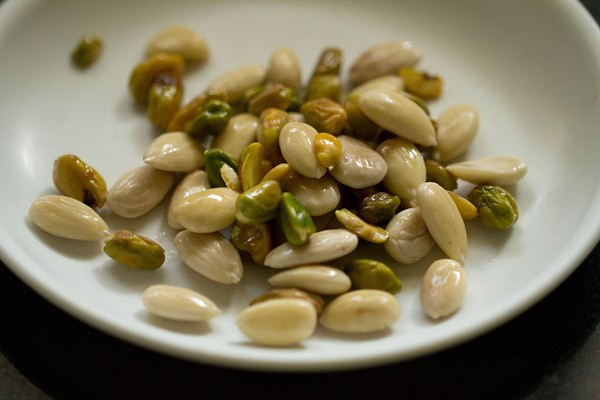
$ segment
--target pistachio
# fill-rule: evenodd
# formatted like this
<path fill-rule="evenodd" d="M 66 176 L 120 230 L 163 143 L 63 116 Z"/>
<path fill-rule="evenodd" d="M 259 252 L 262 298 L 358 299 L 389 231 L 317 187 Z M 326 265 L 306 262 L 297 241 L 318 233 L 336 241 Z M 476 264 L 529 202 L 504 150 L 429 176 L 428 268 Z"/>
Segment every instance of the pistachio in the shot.
<path fill-rule="evenodd" d="M 225 130 L 233 113 L 231 106 L 226 102 L 216 99 L 211 99 L 199 107 L 196 114 L 185 125 L 185 132 L 192 136 L 197 140 L 201 140 L 208 136 L 214 136 L 219 134 Z"/>
<path fill-rule="evenodd" d="M 247 103 L 247 111 L 252 114 L 259 115 L 266 109 L 273 108 L 284 110 L 288 110 L 293 104 L 297 95 L 296 91 L 279 83 L 270 83 L 265 86 L 257 93 L 251 96 Z"/>
<path fill-rule="evenodd" d="M 337 219 L 345 228 L 354 233 L 360 238 L 373 243 L 383 243 L 387 240 L 389 235 L 387 231 L 377 226 L 369 224 L 362 220 L 359 216 L 344 208 L 345 209 L 336 210 L 335 213 Z"/>
<path fill-rule="evenodd" d="M 356 189 L 364 188 L 375 185 L 381 182 L 386 175 L 388 169 L 384 158 L 376 151 L 361 141 L 352 137 L 345 135 L 341 135 L 337 137 L 342 146 L 342 155 L 339 162 L 330 172 L 333 177 L 341 183 Z"/>
<path fill-rule="evenodd" d="M 258 127 L 258 117 L 248 113 L 241 113 L 231 117 L 225 129 L 215 137 L 212 143 L 212 148 L 219 148 L 228 154 L 230 154 L 234 159 L 238 159 L 241 153 L 244 148 L 257 140 L 256 132 Z"/>
<path fill-rule="evenodd" d="M 411 41 L 399 39 L 378 44 L 361 53 L 351 66 L 350 77 L 352 84 L 357 85 L 372 79 L 388 74 L 395 73 L 402 67 L 415 65 L 421 59 L 422 55 L 421 51 Z"/>
<path fill-rule="evenodd" d="M 425 160 L 426 176 L 426 181 L 432 182 L 436 182 L 445 189 L 449 191 L 452 191 L 458 188 L 457 178 L 442 164 L 434 160 L 429 159 Z"/>
<path fill-rule="evenodd" d="M 271 55 L 269 60 L 267 76 L 267 80 L 271 82 L 279 83 L 297 90 L 301 90 L 301 85 L 302 73 L 300 63 L 295 52 L 291 49 L 283 47 L 275 50 Z"/>
<path fill-rule="evenodd" d="M 255 63 L 244 65 L 235 69 L 223 73 L 208 84 L 206 91 L 213 92 L 223 93 L 225 101 L 231 104 L 235 104 L 242 100 L 244 93 L 249 89 L 261 85 L 265 82 L 267 74 L 267 67 L 262 64 Z"/>
<path fill-rule="evenodd" d="M 309 101 L 321 98 L 326 98 L 338 102 L 340 101 L 342 94 L 342 82 L 340 76 L 333 74 L 323 74 L 314 77 L 310 80 L 305 92 L 304 101 Z"/>
<path fill-rule="evenodd" d="M 86 241 L 91 241 L 102 240 L 110 234 L 107 224 L 92 208 L 81 202 L 71 197 L 60 195 L 47 195 L 37 199 L 29 208 L 28 215 L 31 221 L 42 230 L 55 236 L 70 239 Z"/>
<path fill-rule="evenodd" d="M 314 149 L 318 162 L 324 167 L 330 170 L 334 168 L 340 160 L 342 153 L 342 146 L 340 141 L 334 136 L 328 133 L 318 133 L 315 137 L 313 145 L 314 145 Z"/>
<path fill-rule="evenodd" d="M 517 157 L 507 156 L 493 156 L 480 159 L 455 163 L 447 166 L 448 170 L 459 178 L 468 182 L 476 184 L 487 184 L 503 186 L 513 184 L 524 177 L 527 172 L 527 165 Z"/>
<path fill-rule="evenodd" d="M 306 123 L 312 126 L 319 132 L 326 132 L 336 136 L 345 128 L 347 121 L 347 116 L 346 112 L 342 106 L 333 100 L 326 98 L 318 98 L 313 100 L 307 101 L 301 106 L 300 111 L 302 114 Z"/>
<path fill-rule="evenodd" d="M 402 289 L 402 283 L 391 268 L 383 262 L 370 259 L 357 259 L 347 263 L 344 269 L 349 277 L 354 287 L 360 289 L 376 289 L 385 291 L 393 295 Z"/>
<path fill-rule="evenodd" d="M 446 255 L 464 265 L 467 249 L 467 237 L 465 225 L 456 205 L 446 190 L 436 183 L 431 182 L 427 182 L 420 185 L 417 191 L 417 203 L 429 232 L 437 244 Z"/>
<path fill-rule="evenodd" d="M 478 209 L 470 201 L 456 193 L 451 191 L 447 191 L 455 203 L 460 213 L 463 220 L 470 220 L 476 218 L 478 215 Z"/>
<path fill-rule="evenodd" d="M 320 325 L 331 331 L 343 333 L 368 333 L 381 331 L 390 328 L 398 320 L 400 311 L 398 303 L 395 297 L 386 291 L 374 289 L 358 289 L 343 294 L 337 297 L 328 304 L 324 310 L 319 320 Z"/>
<path fill-rule="evenodd" d="M 487 185 L 478 185 L 469 192 L 468 199 L 477 209 L 480 222 L 486 227 L 491 229 L 504 230 L 509 228 L 517 222 L 519 215 L 517 204 L 512 195 L 505 189 L 499 186 Z"/>
<path fill-rule="evenodd" d="M 150 57 L 156 54 L 163 53 L 167 53 L 176 54 L 182 57 L 186 63 L 193 64 L 197 64 L 205 62 L 209 56 L 209 48 L 205 39 L 191 28 L 183 26 L 171 26 L 161 31 L 151 38 L 146 46 L 146 55 Z"/>
<path fill-rule="evenodd" d="M 113 183 L 108 192 L 106 203 L 110 210 L 114 213 L 125 218 L 135 218 L 145 214 L 159 204 L 169 191 L 175 180 L 174 172 L 162 171 L 148 165 L 144 165 L 131 169 L 125 173 Z"/>
<path fill-rule="evenodd" d="M 385 192 L 376 192 L 376 193 L 365 196 L 361 201 L 358 213 L 360 217 L 368 223 L 378 225 L 387 223 L 396 215 L 396 211 L 400 205 L 401 201 L 398 197 Z"/>
<path fill-rule="evenodd" d="M 470 105 L 463 104 L 450 107 L 444 110 L 436 120 L 437 128 L 437 144 L 432 150 L 432 157 L 439 162 L 445 163 L 465 153 L 476 136 L 479 126 L 479 115 L 477 109 Z"/>
<path fill-rule="evenodd" d="M 214 187 L 225 187 L 226 185 L 221 175 L 221 168 L 225 163 L 237 171 L 237 161 L 230 155 L 221 149 L 217 148 L 211 148 L 205 151 L 205 170 L 210 183 Z"/>
<path fill-rule="evenodd" d="M 384 248 L 389 255 L 395 260 L 403 264 L 412 264 L 417 262 L 426 256 L 434 246 L 435 242 L 428 229 L 422 216 L 420 209 L 415 207 L 406 209 L 397 214 L 389 222 L 386 227 L 389 234 L 388 240 L 384 244 Z"/>
<path fill-rule="evenodd" d="M 402 67 L 398 73 L 405 83 L 406 87 L 406 91 L 421 98 L 430 99 L 438 98 L 441 94 L 443 89 L 443 80 L 440 76 L 431 74 L 411 67 Z"/>
<path fill-rule="evenodd" d="M 284 243 L 273 249 L 267 255 L 264 264 L 273 268 L 284 268 L 302 265 L 323 263 L 329 261 L 339 258 L 352 252 L 358 246 L 358 237 L 354 234 L 345 229 L 330 229 L 311 234 L 305 245 L 295 246 L 288 243 Z"/>
<path fill-rule="evenodd" d="M 307 210 L 312 217 L 321 216 L 336 209 L 341 199 L 341 194 L 338 183 L 328 173 L 320 178 L 308 178 L 296 172 L 290 172 L 282 183 L 283 190 L 291 193 Z"/>
<path fill-rule="evenodd" d="M 204 151 L 200 145 L 192 138 L 184 132 L 168 132 L 160 135 L 154 139 L 146 149 L 143 156 L 143 162 L 159 170 L 178 172 L 190 172 L 203 167 L 204 163 Z"/>
<path fill-rule="evenodd" d="M 405 139 L 399 138 L 393 138 L 384 141 L 377 147 L 377 151 L 383 158 L 387 166 L 387 174 L 383 180 L 383 184 L 390 193 L 397 196 L 402 200 L 410 204 L 416 197 L 417 187 L 426 181 L 426 167 L 425 162 L 421 154 L 415 145 Z"/>
<path fill-rule="evenodd" d="M 345 272 L 337 268 L 323 265 L 307 265 L 288 269 L 280 272 L 272 276 L 268 281 L 271 285 L 282 288 L 289 287 L 293 287 L 303 289 L 323 295 L 337 295 L 345 292 L 349 290 L 351 286 L 351 280 Z"/>
<path fill-rule="evenodd" d="M 265 222 L 277 216 L 280 200 L 282 193 L 281 186 L 278 181 L 270 180 L 261 183 L 245 191 L 236 198 L 235 205 L 235 216 L 240 223 L 261 222 Z"/>
<path fill-rule="evenodd" d="M 92 33 L 86 33 L 80 40 L 71 54 L 71 60 L 78 68 L 86 68 L 92 65 L 99 57 L 103 48 L 103 40 L 99 35 Z"/>
<path fill-rule="evenodd" d="M 184 70 L 184 61 L 181 56 L 173 54 L 159 53 L 143 61 L 137 65 L 132 72 L 129 81 L 129 89 L 135 101 L 140 104 L 147 104 L 151 87 L 159 76 L 170 76 L 178 79 L 182 78 Z"/>
<path fill-rule="evenodd" d="M 53 168 L 53 180 L 55 185 L 60 192 L 65 195 L 80 201 L 93 208 L 102 208 L 105 202 L 107 194 L 107 188 L 105 180 L 99 172 L 95 169 L 76 156 L 71 154 L 66 154 L 59 157 L 54 161 Z"/>
<path fill-rule="evenodd" d="M 270 300 L 288 298 L 294 298 L 306 301 L 312 305 L 319 316 L 325 306 L 325 301 L 319 294 L 311 292 L 295 287 L 284 287 L 274 289 L 267 292 L 254 299 L 250 303 L 250 305 L 258 304 Z"/>
<path fill-rule="evenodd" d="M 131 231 L 122 229 L 116 232 L 106 239 L 103 249 L 104 253 L 114 260 L 122 264 L 135 269 L 150 270 L 155 270 L 161 267 L 165 260 L 165 250 L 161 245 L 151 239 L 144 236 L 135 234 Z"/>
<path fill-rule="evenodd" d="M 154 315 L 164 318 L 177 321 L 197 322 L 206 321 L 222 313 L 217 305 L 207 297 L 195 291 L 186 288 L 162 284 L 149 286 L 143 293 L 142 300 L 147 311 Z"/>
<path fill-rule="evenodd" d="M 313 306 L 305 300 L 293 298 L 285 298 L 283 299 L 275 299 L 258 303 L 247 308 L 238 315 L 237 324 L 241 331 L 254 342 L 268 346 L 290 346 L 298 344 L 312 335 L 317 325 L 317 314 Z"/>
<path fill-rule="evenodd" d="M 167 221 L 170 227 L 179 230 L 185 228 L 177 220 L 174 215 L 173 210 L 178 203 L 185 198 L 193 194 L 210 188 L 210 184 L 207 176 L 204 170 L 199 170 L 188 174 L 181 180 L 173 192 L 169 203 L 167 215 Z"/>
<path fill-rule="evenodd" d="M 257 141 L 263 145 L 269 157 L 274 165 L 284 162 L 284 160 L 280 150 L 279 139 L 280 133 L 282 129 L 291 119 L 290 115 L 286 112 L 282 110 L 272 108 L 266 110 L 261 113 L 257 130 Z"/>
<path fill-rule="evenodd" d="M 425 314 L 432 319 L 436 319 L 448 316 L 456 312 L 461 306 L 466 292 L 467 282 L 467 276 L 465 271 L 457 261 L 450 259 L 442 259 L 434 262 L 429 266 L 421 282 L 420 293 L 420 297 L 422 308 Z"/>
<path fill-rule="evenodd" d="M 231 241 L 238 250 L 247 252 L 256 264 L 263 264 L 266 256 L 272 248 L 272 242 L 271 229 L 268 223 L 262 222 L 241 223 L 236 221 L 231 229 Z"/>
<path fill-rule="evenodd" d="M 396 92 L 386 89 L 371 89 L 360 96 L 359 106 L 363 113 L 371 120 L 381 127 L 398 136 L 424 146 L 436 146 L 436 133 L 433 125 L 428 115 L 416 104 L 405 96 Z"/>
<path fill-rule="evenodd" d="M 190 195 L 178 202 L 173 209 L 173 215 L 178 222 L 186 229 L 193 232 L 200 232 L 202 233 L 215 232 L 223 229 L 234 223 L 236 210 L 235 205 L 239 193 L 226 187 L 206 189 Z"/>
<path fill-rule="evenodd" d="M 151 86 L 148 93 L 147 115 L 150 122 L 155 126 L 161 129 L 166 129 L 171 119 L 177 112 L 181 104 L 183 97 L 183 85 L 180 77 L 172 75 L 164 74 L 158 76 L 154 81 Z"/>
<path fill-rule="evenodd" d="M 303 175 L 310 178 L 319 178 L 326 174 L 327 169 L 320 164 L 313 149 L 315 137 L 318 132 L 311 126 L 305 123 L 297 122 L 290 122 L 283 126 L 279 135 L 279 146 L 283 157 L 291 168 Z"/>
<path fill-rule="evenodd" d="M 193 270 L 214 281 L 224 284 L 234 284 L 239 282 L 243 275 L 243 265 L 238 251 L 228 239 L 219 232 L 203 233 L 196 233 L 186 230 L 180 232 L 175 236 L 174 243 L 180 257 L 183 262 Z"/>
<path fill-rule="evenodd" d="M 282 184 L 292 173 L 291 169 L 287 163 L 281 163 L 270 169 L 263 177 L 259 183 L 269 180 L 276 180 Z"/>
<path fill-rule="evenodd" d="M 383 129 L 367 117 L 360 108 L 360 92 L 352 91 L 345 97 L 343 105 L 346 112 L 348 125 L 353 135 L 358 138 L 367 141 L 376 141 Z"/>
<path fill-rule="evenodd" d="M 293 245 L 300 245 L 306 243 L 310 234 L 315 233 L 316 229 L 311 217 L 306 209 L 298 201 L 290 192 L 284 192 L 281 196 L 279 207 L 279 214 L 285 236 L 288 242 Z"/>
<path fill-rule="evenodd" d="M 244 191 L 249 189 L 259 184 L 267 173 L 272 169 L 272 164 L 269 158 L 266 150 L 263 145 L 258 142 L 253 142 L 244 148 L 239 158 L 239 173 Z"/>
<path fill-rule="evenodd" d="M 198 110 L 211 100 L 223 100 L 224 96 L 222 93 L 214 92 L 203 92 L 195 97 L 191 100 L 180 107 L 170 120 L 166 129 L 167 132 L 184 131 L 187 124 L 198 114 Z"/>

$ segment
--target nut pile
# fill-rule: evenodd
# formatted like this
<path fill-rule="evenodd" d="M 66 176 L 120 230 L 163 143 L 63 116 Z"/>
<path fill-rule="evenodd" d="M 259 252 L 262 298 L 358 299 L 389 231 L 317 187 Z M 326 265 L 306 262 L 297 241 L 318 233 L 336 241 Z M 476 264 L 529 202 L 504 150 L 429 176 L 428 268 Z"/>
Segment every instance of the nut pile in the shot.
<path fill-rule="evenodd" d="M 433 262 L 424 275 L 419 293 L 424 314 L 433 319 L 448 317 L 460 309 L 467 287 L 466 265 L 468 248 L 466 220 L 478 219 L 487 229 L 509 229 L 518 219 L 518 206 L 506 187 L 516 183 L 528 169 L 517 157 L 496 155 L 477 160 L 457 161 L 466 152 L 480 128 L 478 110 L 470 105 L 456 105 L 433 117 L 426 102 L 442 95 L 444 79 L 416 68 L 423 54 L 411 41 L 399 40 L 378 44 L 360 54 L 350 67 L 348 86 L 342 81 L 343 51 L 334 47 L 323 50 L 305 84 L 297 55 L 289 48 L 276 49 L 266 64 L 247 64 L 223 73 L 207 84 L 203 91 L 183 105 L 186 65 L 203 63 L 210 55 L 205 39 L 186 27 L 172 27 L 149 40 L 145 58 L 131 71 L 129 87 L 133 100 L 145 108 L 149 122 L 162 132 L 147 147 L 140 166 L 126 172 L 108 188 L 100 173 L 75 155 L 60 155 L 54 164 L 53 179 L 59 194 L 39 198 L 28 210 L 31 221 L 48 233 L 70 239 L 103 241 L 106 255 L 129 267 L 147 270 L 159 269 L 165 261 L 163 246 L 149 238 L 122 229 L 112 233 L 96 211 L 103 207 L 124 218 L 139 218 L 170 196 L 166 220 L 177 233 L 173 243 L 182 262 L 208 279 L 228 286 L 242 281 L 246 261 L 274 270 L 268 282 L 274 289 L 252 301 L 238 316 L 238 327 L 251 341 L 268 346 L 292 346 L 311 336 L 318 327 L 348 334 L 389 330 L 399 317 L 399 304 L 394 294 L 403 289 L 393 267 L 375 259 L 356 259 L 341 267 L 335 261 L 353 252 L 362 241 L 376 244 L 400 264 L 415 264 L 437 246 L 447 257 Z M 210 299 L 190 289 L 156 284 L 143 293 L 143 303 L 149 312 L 164 318 L 188 321 L 206 321 L 222 313 Z M 466 197 L 458 194 L 459 181 L 473 186 Z"/>

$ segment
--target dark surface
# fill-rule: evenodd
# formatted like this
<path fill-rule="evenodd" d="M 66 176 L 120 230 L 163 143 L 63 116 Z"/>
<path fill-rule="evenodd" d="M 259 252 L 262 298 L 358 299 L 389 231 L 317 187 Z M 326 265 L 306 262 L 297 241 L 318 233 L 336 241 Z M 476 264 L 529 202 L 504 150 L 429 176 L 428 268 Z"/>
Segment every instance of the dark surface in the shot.
<path fill-rule="evenodd" d="M 0 266 L 0 399 L 111 399 L 260 398 L 375 398 L 548 399 L 600 399 L 600 244 L 567 280 L 536 306 L 500 328 L 460 346 L 429 356 L 397 364 L 342 373 L 292 374 L 252 373 L 190 363 L 141 349 L 102 333 L 76 320 L 50 304 L 25 285 L 3 265 Z M 582 1 L 597 19 L 600 15 L 598 1 Z"/>

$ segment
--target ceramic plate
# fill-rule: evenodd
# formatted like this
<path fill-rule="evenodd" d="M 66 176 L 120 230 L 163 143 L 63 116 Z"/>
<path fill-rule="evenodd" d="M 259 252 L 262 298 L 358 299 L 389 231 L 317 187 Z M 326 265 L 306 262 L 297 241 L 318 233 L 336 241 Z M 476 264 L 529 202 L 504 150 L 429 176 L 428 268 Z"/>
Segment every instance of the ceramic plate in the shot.
<path fill-rule="evenodd" d="M 0 247 L 3 261 L 25 282 L 63 310 L 109 334 L 150 349 L 194 361 L 241 368 L 271 370 L 333 370 L 383 364 L 412 358 L 463 342 L 492 329 L 527 309 L 563 281 L 593 248 L 600 236 L 599 150 L 600 36 L 597 26 L 578 2 L 559 0 L 505 1 L 454 0 L 390 1 L 381 0 L 229 1 L 32 1 L 7 1 L 0 6 L 0 174 L 3 187 L 0 196 Z M 435 250 L 422 262 L 409 266 L 391 265 L 405 284 L 397 298 L 401 306 L 401 317 L 391 330 L 375 335 L 345 336 L 320 330 L 298 347 L 279 349 L 251 345 L 235 325 L 236 314 L 252 299 L 269 288 L 265 280 L 275 272 L 266 267 L 248 268 L 241 285 L 229 286 L 212 283 L 181 263 L 172 246 L 173 231 L 166 225 L 164 203 L 139 220 L 124 220 L 102 210 L 111 228 L 128 228 L 157 240 L 168 250 L 165 266 L 154 272 L 141 272 L 117 265 L 103 255 L 100 244 L 76 242 L 53 237 L 35 228 L 27 219 L 28 206 L 39 196 L 56 192 L 51 179 L 52 163 L 60 154 L 75 153 L 102 173 L 110 186 L 124 171 L 142 164 L 141 155 L 156 133 L 129 96 L 127 84 L 131 69 L 142 59 L 144 45 L 153 34 L 172 24 L 191 26 L 205 37 L 211 48 L 210 63 L 185 75 L 186 99 L 193 97 L 217 74 L 251 62 L 266 62 L 275 49 L 285 46 L 296 50 L 307 78 L 323 48 L 333 45 L 344 50 L 344 79 L 349 66 L 365 48 L 397 37 L 411 40 L 425 53 L 419 67 L 443 76 L 446 84 L 442 98 L 430 104 L 433 117 L 452 104 L 467 103 L 477 106 L 481 121 L 478 135 L 465 158 L 471 159 L 498 154 L 516 155 L 527 163 L 530 171 L 511 189 L 520 207 L 520 220 L 508 233 L 485 230 L 475 221 L 468 222 L 469 252 L 465 266 L 470 282 L 462 309 L 452 317 L 435 323 L 422 316 L 417 288 L 424 269 L 442 253 Z M 140 295 L 150 284 L 164 283 L 196 289 L 215 301 L 224 314 L 204 324 L 171 323 L 147 317 Z M 77 40 L 88 30 L 104 37 L 105 49 L 97 63 L 83 73 L 70 64 L 69 55 Z M 381 248 L 371 247 L 362 250 L 372 257 L 389 262 Z"/>

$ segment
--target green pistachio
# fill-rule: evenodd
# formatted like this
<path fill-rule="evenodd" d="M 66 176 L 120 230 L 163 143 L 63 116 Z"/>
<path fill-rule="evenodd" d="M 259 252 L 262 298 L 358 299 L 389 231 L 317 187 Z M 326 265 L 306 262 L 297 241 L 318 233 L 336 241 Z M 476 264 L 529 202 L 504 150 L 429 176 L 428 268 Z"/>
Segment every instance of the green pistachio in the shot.
<path fill-rule="evenodd" d="M 312 76 L 317 76 L 327 74 L 332 74 L 339 75 L 340 73 L 342 62 L 342 51 L 338 48 L 326 48 L 321 53 L 318 61 Z"/>
<path fill-rule="evenodd" d="M 309 235 L 316 232 L 316 229 L 312 218 L 305 207 L 301 205 L 299 201 L 289 192 L 284 192 L 281 197 L 280 206 L 280 217 L 284 233 L 287 241 L 293 245 L 303 245 L 308 239 Z"/>
<path fill-rule="evenodd" d="M 218 148 L 212 148 L 205 151 L 205 166 L 204 168 L 212 188 L 213 187 L 225 187 L 226 184 L 221 175 L 221 169 L 224 164 L 228 165 L 237 172 L 237 164 L 236 160 L 223 150 Z"/>
<path fill-rule="evenodd" d="M 107 194 L 107 186 L 105 181 L 99 172 L 76 156 L 71 154 L 65 154 L 56 159 L 53 166 L 53 180 L 55 185 L 61 193 L 80 201 L 91 207 L 102 208 L 105 202 Z"/>
<path fill-rule="evenodd" d="M 437 98 L 441 95 L 443 88 L 443 79 L 439 76 L 430 74 L 411 67 L 403 67 L 398 72 L 400 77 L 404 80 L 406 87 L 406 91 L 422 98 L 432 99 Z"/>
<path fill-rule="evenodd" d="M 244 224 L 237 222 L 231 227 L 231 241 L 238 250 L 248 252 L 255 263 L 263 265 L 266 255 L 268 254 L 272 247 L 271 229 L 269 224 L 264 222 L 255 222 Z"/>
<path fill-rule="evenodd" d="M 347 121 L 347 114 L 344 108 L 339 103 L 327 98 L 319 98 L 305 102 L 301 107 L 300 111 L 303 115 L 306 123 L 313 126 L 318 132 L 325 132 L 333 135 L 337 135 L 345 128 Z"/>
<path fill-rule="evenodd" d="M 245 147 L 240 156 L 238 166 L 238 171 L 241 181 L 243 191 L 247 190 L 259 184 L 263 178 L 272 168 L 272 164 L 263 145 L 258 142 L 254 142 Z"/>
<path fill-rule="evenodd" d="M 164 263 L 165 257 L 165 250 L 156 242 L 146 237 L 135 234 L 127 230 L 119 230 L 106 240 L 103 250 L 111 258 L 120 263 L 135 269 L 152 270 L 158 269 Z"/>
<path fill-rule="evenodd" d="M 275 108 L 283 110 L 287 110 L 290 106 L 292 104 L 294 91 L 280 83 L 273 84 L 270 84 L 265 87 L 263 91 L 253 97 L 248 103 L 247 111 L 252 114 L 259 115 L 266 109 L 271 108 Z"/>
<path fill-rule="evenodd" d="M 487 185 L 479 185 L 472 189 L 467 198 L 477 209 L 480 222 L 486 227 L 491 229 L 504 230 L 510 228 L 513 224 L 517 222 L 519 214 L 516 202 L 512 195 L 505 189 L 499 186 Z"/>
<path fill-rule="evenodd" d="M 181 80 L 175 76 L 167 75 L 160 75 L 155 81 L 150 88 L 148 95 L 148 103 L 147 114 L 151 123 L 157 127 L 162 129 L 166 129 L 170 121 L 180 107 L 183 96 L 183 88 Z"/>
<path fill-rule="evenodd" d="M 279 164 L 286 161 L 282 157 L 279 145 L 279 135 L 284 125 L 291 121 L 289 114 L 285 111 L 274 108 L 270 108 L 263 111 L 260 116 L 257 131 L 257 141 L 263 145 L 273 165 Z"/>
<path fill-rule="evenodd" d="M 267 180 L 245 191 L 239 195 L 236 201 L 236 217 L 238 221 L 242 223 L 261 222 L 266 222 L 278 215 L 278 209 L 282 193 L 281 184 L 277 181 L 271 180 Z"/>
<path fill-rule="evenodd" d="M 185 132 L 196 138 L 201 139 L 209 135 L 216 135 L 224 130 L 228 123 L 233 113 L 231 106 L 227 102 L 216 99 L 212 99 L 202 105 L 201 105 L 196 114 L 185 126 Z"/>
<path fill-rule="evenodd" d="M 398 197 L 385 192 L 376 192 L 378 193 L 371 194 L 365 197 L 361 201 L 359 211 L 360 217 L 370 224 L 383 225 L 390 221 L 394 216 L 401 202 Z"/>
<path fill-rule="evenodd" d="M 373 141 L 377 139 L 382 129 L 375 123 L 365 116 L 359 106 L 360 92 L 355 91 L 350 93 L 344 100 L 343 105 L 347 115 L 347 120 L 348 124 L 352 130 L 354 136 L 365 141 Z"/>
<path fill-rule="evenodd" d="M 429 159 L 425 160 L 426 174 L 426 181 L 438 183 L 441 187 L 449 191 L 455 190 L 458 186 L 457 177 L 453 175 L 450 171 L 448 171 L 444 165 L 434 160 Z"/>
<path fill-rule="evenodd" d="M 330 74 L 322 74 L 324 75 L 319 75 L 312 78 L 307 86 L 305 93 L 304 102 L 321 98 L 327 98 L 339 103 L 342 93 L 342 83 L 341 79 L 338 75 Z"/>
<path fill-rule="evenodd" d="M 181 81 L 184 71 L 184 61 L 181 56 L 174 54 L 159 53 L 138 64 L 132 72 L 129 82 L 129 88 L 132 95 L 136 102 L 143 105 L 147 104 L 150 88 L 159 76 L 167 75 L 177 78 Z"/>
<path fill-rule="evenodd" d="M 87 33 L 81 38 L 71 55 L 72 62 L 79 68 L 86 68 L 93 64 L 99 57 L 103 48 L 103 41 L 101 37 L 92 33 Z"/>
<path fill-rule="evenodd" d="M 401 290 L 403 284 L 391 268 L 382 262 L 370 259 L 357 259 L 352 261 L 345 266 L 345 273 L 349 276 L 353 286 L 359 289 L 373 289 L 382 290 L 394 294 Z"/>
<path fill-rule="evenodd" d="M 179 108 L 170 121 L 166 129 L 167 132 L 185 131 L 186 124 L 192 120 L 196 115 L 199 109 L 209 101 L 212 100 L 224 100 L 224 93 L 203 92 Z"/>

